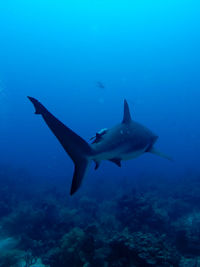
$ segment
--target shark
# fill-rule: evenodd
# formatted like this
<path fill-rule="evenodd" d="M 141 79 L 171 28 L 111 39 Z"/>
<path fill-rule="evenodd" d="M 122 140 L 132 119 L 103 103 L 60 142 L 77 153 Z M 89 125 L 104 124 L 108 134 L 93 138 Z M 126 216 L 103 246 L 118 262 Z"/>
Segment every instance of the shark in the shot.
<path fill-rule="evenodd" d="M 34 106 L 35 110 L 35 114 L 40 114 L 50 129 L 56 137 L 62 146 L 74 163 L 74 172 L 71 186 L 70 195 L 73 195 L 80 187 L 83 180 L 86 176 L 92 161 L 95 161 L 95 170 L 98 169 L 102 160 L 107 160 L 115 164 L 119 167 L 121 167 L 121 161 L 128 160 L 138 157 L 143 154 L 148 152 L 162 157 L 171 160 L 171 158 L 157 150 L 154 145 L 159 137 L 146 127 L 132 119 L 127 101 L 124 99 L 124 112 L 122 121 L 118 124 L 109 129 L 105 128 L 95 134 L 97 136 L 92 137 L 93 141 L 92 143 L 88 143 L 81 137 L 55 117 L 54 115 L 47 110 L 45 106 L 36 99 L 32 97 L 28 96 L 28 98 Z"/>

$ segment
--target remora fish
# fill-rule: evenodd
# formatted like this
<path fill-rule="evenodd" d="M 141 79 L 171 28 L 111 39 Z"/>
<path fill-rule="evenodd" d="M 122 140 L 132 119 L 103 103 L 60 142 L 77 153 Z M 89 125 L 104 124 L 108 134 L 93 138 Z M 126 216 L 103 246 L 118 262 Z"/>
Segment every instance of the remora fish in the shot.
<path fill-rule="evenodd" d="M 154 145 L 158 137 L 148 129 L 142 125 L 132 120 L 131 117 L 127 101 L 124 99 L 124 115 L 121 123 L 109 129 L 105 129 L 96 134 L 96 140 L 94 140 L 92 144 L 89 144 L 78 135 L 66 126 L 50 113 L 39 101 L 32 97 L 28 97 L 35 107 L 35 114 L 41 114 L 46 123 L 57 138 L 74 163 L 75 167 L 70 194 L 73 195 L 79 188 L 87 172 L 92 160 L 96 163 L 95 170 L 98 168 L 102 160 L 108 160 L 114 163 L 121 168 L 121 161 L 135 158 L 146 152 L 153 153 L 170 160 L 169 157 L 161 153 L 154 148 Z"/>

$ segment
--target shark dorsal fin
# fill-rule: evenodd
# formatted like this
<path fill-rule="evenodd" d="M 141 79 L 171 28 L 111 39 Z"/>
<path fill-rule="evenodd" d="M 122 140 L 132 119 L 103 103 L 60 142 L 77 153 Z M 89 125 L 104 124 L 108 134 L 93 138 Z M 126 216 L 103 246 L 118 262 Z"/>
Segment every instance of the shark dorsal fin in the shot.
<path fill-rule="evenodd" d="M 130 113 L 128 104 L 125 98 L 124 103 L 124 114 L 122 123 L 128 123 L 132 121 Z"/>

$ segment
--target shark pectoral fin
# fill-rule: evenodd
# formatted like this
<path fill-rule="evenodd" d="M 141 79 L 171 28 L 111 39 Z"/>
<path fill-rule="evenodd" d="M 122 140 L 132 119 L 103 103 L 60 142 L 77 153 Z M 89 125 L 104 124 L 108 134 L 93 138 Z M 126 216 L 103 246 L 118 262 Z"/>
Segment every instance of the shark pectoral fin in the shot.
<path fill-rule="evenodd" d="M 95 168 L 96 171 L 98 169 L 100 165 L 100 161 L 96 161 L 95 159 L 95 165 L 96 163 Z"/>
<path fill-rule="evenodd" d="M 86 175 L 89 168 L 90 162 L 89 160 L 83 159 L 78 162 L 75 163 L 75 166 L 73 178 L 71 188 L 70 195 L 72 195 L 78 190 L 81 185 L 82 181 Z"/>
<path fill-rule="evenodd" d="M 121 159 L 117 158 L 113 158 L 113 159 L 108 160 L 114 163 L 119 167 L 121 167 Z"/>
<path fill-rule="evenodd" d="M 148 151 L 148 152 L 156 155 L 171 161 L 173 161 L 173 159 L 169 156 L 161 152 L 153 147 L 149 150 Z"/>

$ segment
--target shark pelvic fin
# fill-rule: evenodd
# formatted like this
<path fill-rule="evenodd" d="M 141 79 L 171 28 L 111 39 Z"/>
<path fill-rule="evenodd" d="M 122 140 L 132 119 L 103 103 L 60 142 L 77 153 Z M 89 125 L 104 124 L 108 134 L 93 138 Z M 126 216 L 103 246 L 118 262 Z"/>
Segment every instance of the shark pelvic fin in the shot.
<path fill-rule="evenodd" d="M 95 159 L 95 170 L 97 170 L 98 169 L 100 165 L 100 161 L 96 161 Z"/>
<path fill-rule="evenodd" d="M 119 167 L 121 167 L 121 159 L 117 158 L 113 158 L 113 159 L 108 160 L 114 163 Z"/>
<path fill-rule="evenodd" d="M 128 104 L 125 98 L 124 103 L 124 114 L 123 118 L 122 123 L 128 123 L 132 121 L 129 108 Z"/>
<path fill-rule="evenodd" d="M 41 114 L 44 120 L 48 126 L 70 157 L 74 163 L 75 167 L 71 190 L 70 195 L 74 194 L 80 186 L 83 179 L 86 175 L 86 173 L 90 164 L 90 158 L 93 154 L 93 151 L 90 145 L 84 140 L 69 128 L 66 126 L 55 117 L 38 101 L 34 98 L 28 97 L 33 104 L 35 108 L 35 114 Z"/>
<path fill-rule="evenodd" d="M 173 161 L 173 159 L 169 156 L 161 152 L 153 147 L 149 150 L 148 151 L 148 152 L 156 155 L 166 159 L 170 161 Z"/>

